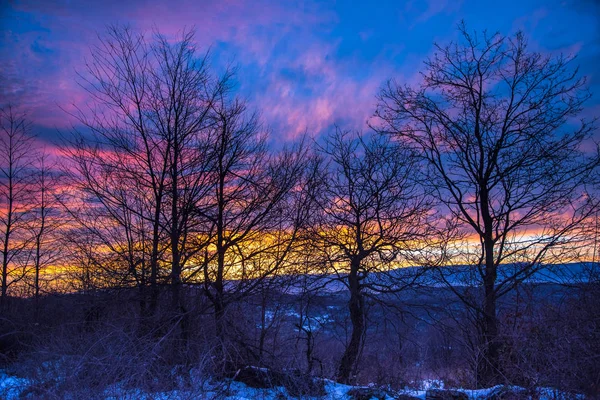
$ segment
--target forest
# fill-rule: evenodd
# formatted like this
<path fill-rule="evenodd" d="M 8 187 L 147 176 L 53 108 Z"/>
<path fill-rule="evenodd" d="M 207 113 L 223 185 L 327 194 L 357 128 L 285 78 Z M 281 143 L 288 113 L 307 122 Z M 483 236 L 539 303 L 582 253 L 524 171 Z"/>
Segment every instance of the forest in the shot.
<path fill-rule="evenodd" d="M 532 50 L 524 33 L 509 36 L 472 31 L 460 24 L 460 40 L 435 47 L 435 53 L 424 61 L 418 83 L 390 77 L 372 96 L 372 111 L 366 128 L 339 125 L 320 138 L 308 132 L 292 142 L 273 144 L 279 133 L 238 92 L 237 67 L 217 68 L 212 50 L 198 46 L 194 30 L 182 30 L 177 40 L 115 24 L 100 35 L 84 66 L 71 77 L 89 94 L 90 102 L 65 111 L 78 123 L 59 132 L 59 145 L 51 151 L 37 145 L 31 119 L 19 104 L 4 104 L 0 111 L 0 373 L 20 383 L 18 388 L 0 385 L 0 397 L 29 399 L 90 398 L 227 398 L 233 381 L 256 388 L 285 387 L 283 398 L 313 398 L 325 395 L 324 384 L 334 382 L 355 388 L 351 398 L 411 398 L 402 389 L 440 389 L 437 399 L 464 398 L 441 390 L 445 387 L 473 389 L 497 388 L 496 399 L 536 398 L 538 388 L 553 388 L 563 393 L 550 398 L 600 397 L 600 266 L 597 261 L 600 163 L 596 121 L 581 115 L 592 95 L 574 57 L 547 55 Z"/>

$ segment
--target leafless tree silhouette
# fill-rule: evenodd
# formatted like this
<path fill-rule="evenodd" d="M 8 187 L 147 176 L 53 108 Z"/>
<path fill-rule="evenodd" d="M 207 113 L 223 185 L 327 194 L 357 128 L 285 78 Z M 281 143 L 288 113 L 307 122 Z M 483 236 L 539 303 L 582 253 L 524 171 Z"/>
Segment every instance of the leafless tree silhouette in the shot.
<path fill-rule="evenodd" d="M 552 57 L 529 51 L 524 36 L 480 35 L 469 33 L 463 23 L 460 27 L 462 42 L 437 47 L 437 53 L 426 62 L 421 84 L 410 86 L 390 81 L 380 94 L 376 115 L 382 131 L 413 147 L 429 166 L 428 180 L 452 217 L 476 237 L 476 245 L 459 247 L 464 262 L 472 265 L 483 288 L 483 302 L 470 298 L 453 289 L 476 316 L 481 335 L 482 355 L 478 365 L 479 384 L 486 385 L 499 381 L 498 359 L 501 346 L 498 336 L 497 300 L 534 273 L 544 263 L 553 262 L 555 253 L 578 247 L 578 229 L 597 206 L 597 199 L 587 196 L 585 186 L 598 162 L 597 154 L 582 151 L 595 127 L 589 122 L 573 122 L 589 95 L 585 90 L 585 79 L 579 78 L 571 57 Z"/>
<path fill-rule="evenodd" d="M 320 213 L 313 228 L 315 254 L 319 252 L 318 247 L 325 250 L 327 267 L 346 285 L 350 293 L 349 309 L 352 326 L 352 332 L 339 366 L 338 377 L 342 382 L 349 382 L 356 366 L 366 329 L 365 296 L 370 292 L 380 293 L 398 291 L 411 282 L 402 279 L 402 274 L 383 276 L 387 271 L 398 267 L 419 249 L 418 241 L 427 239 L 428 215 L 432 209 L 432 203 L 426 192 L 416 179 L 418 175 L 418 160 L 410 148 L 394 144 L 384 136 L 375 135 L 367 137 L 337 129 L 320 149 L 327 162 L 322 174 L 322 186 L 316 198 Z M 370 280 L 370 274 L 379 272 L 381 276 Z"/>
<path fill-rule="evenodd" d="M 28 231 L 28 222 L 32 192 L 31 184 L 34 155 L 32 150 L 33 138 L 30 129 L 30 123 L 23 114 L 18 112 L 14 107 L 9 106 L 0 110 L 0 221 L 2 240 L 2 256 L 1 287 L 0 301 L 4 307 L 7 298 L 9 286 L 21 280 L 25 276 L 26 268 L 22 264 L 20 258 L 25 255 L 32 238 Z"/>
<path fill-rule="evenodd" d="M 150 312 L 155 311 L 160 282 L 171 283 L 173 309 L 177 311 L 182 307 L 179 296 L 182 270 L 189 258 L 188 235 L 194 231 L 192 214 L 197 202 L 209 187 L 205 181 L 209 175 L 207 167 L 212 153 L 206 148 L 209 129 L 214 120 L 209 118 L 214 102 L 228 86 L 229 70 L 218 79 L 209 72 L 208 54 L 200 54 L 195 46 L 193 32 L 185 30 L 174 44 L 156 32 L 150 39 L 125 27 L 111 27 L 98 46 L 93 48 L 90 62 L 80 76 L 82 85 L 92 96 L 95 106 L 80 110 L 75 116 L 87 130 L 79 130 L 65 149 L 73 163 L 72 186 L 88 196 L 81 206 L 78 221 L 102 243 L 115 243 L 112 249 L 125 264 L 125 276 L 133 279 L 143 289 L 148 283 L 151 287 Z M 108 226 L 111 232 L 99 226 L 99 213 L 109 220 Z M 97 213 L 90 213 L 88 205 L 94 203 Z"/>
<path fill-rule="evenodd" d="M 268 151 L 265 133 L 257 115 L 247 111 L 246 103 L 241 99 L 223 95 L 213 105 L 214 124 L 211 135 L 213 161 L 211 165 L 212 189 L 197 206 L 196 210 L 203 220 L 205 228 L 201 255 L 197 262 L 200 267 L 188 279 L 201 278 L 205 292 L 213 306 L 216 326 L 216 335 L 222 346 L 232 334 L 227 329 L 227 309 L 230 304 L 257 290 L 264 279 L 282 271 L 292 252 L 306 209 L 306 199 L 296 193 L 306 174 L 308 148 L 303 143 L 277 154 Z M 227 367 L 231 360 L 223 359 L 223 366 Z"/>

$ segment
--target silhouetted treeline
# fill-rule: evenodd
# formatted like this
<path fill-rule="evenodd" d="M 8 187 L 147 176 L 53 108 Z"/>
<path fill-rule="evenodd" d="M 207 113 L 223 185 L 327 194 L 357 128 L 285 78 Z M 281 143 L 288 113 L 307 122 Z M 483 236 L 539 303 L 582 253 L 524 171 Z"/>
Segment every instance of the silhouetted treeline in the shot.
<path fill-rule="evenodd" d="M 272 133 L 259 113 L 235 92 L 235 68 L 217 72 L 210 55 L 196 48 L 193 32 L 185 30 L 176 41 L 112 26 L 93 48 L 78 81 L 90 94 L 91 104 L 78 106 L 74 130 L 63 132 L 59 151 L 38 150 L 28 119 L 15 105 L 1 110 L 0 185 L 2 256 L 0 348 L 4 365 L 12 365 L 40 382 L 31 392 L 42 397 L 65 396 L 84 389 L 97 394 L 113 383 L 154 390 L 182 387 L 194 380 L 235 376 L 249 364 L 303 377 L 328 376 L 345 383 L 411 384 L 420 379 L 442 379 L 458 385 L 485 387 L 497 384 L 542 385 L 597 395 L 600 388 L 600 367 L 599 271 L 596 263 L 599 155 L 593 141 L 594 121 L 577 120 L 590 95 L 571 58 L 546 56 L 529 50 L 525 38 L 471 33 L 461 25 L 462 41 L 441 47 L 425 63 L 420 82 L 410 85 L 390 79 L 381 89 L 366 133 L 337 127 L 321 138 L 302 137 L 282 148 L 268 144 Z"/>

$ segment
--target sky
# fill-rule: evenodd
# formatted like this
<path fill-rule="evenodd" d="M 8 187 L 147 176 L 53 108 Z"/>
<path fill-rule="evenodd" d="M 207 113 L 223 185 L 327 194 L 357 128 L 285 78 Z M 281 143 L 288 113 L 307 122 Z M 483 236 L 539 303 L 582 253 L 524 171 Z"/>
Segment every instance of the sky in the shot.
<path fill-rule="evenodd" d="M 335 124 L 347 129 L 363 130 L 374 109 L 377 90 L 390 77 L 402 82 L 415 82 L 426 58 L 434 53 L 434 43 L 445 44 L 458 38 L 457 25 L 463 19 L 470 30 L 494 32 L 510 35 L 520 30 L 524 32 L 532 50 L 544 53 L 576 55 L 581 73 L 587 77 L 593 95 L 585 112 L 587 117 L 600 114 L 600 0 L 489 0 L 305 1 L 227 0 L 217 1 L 189 0 L 180 1 L 122 0 L 85 1 L 53 0 L 22 1 L 0 0 L 1 41 L 0 46 L 0 104 L 12 103 L 27 113 L 38 139 L 50 145 L 56 144 L 60 133 L 75 123 L 68 113 L 74 106 L 89 103 L 89 97 L 76 81 L 77 71 L 83 71 L 90 49 L 110 24 L 127 24 L 139 31 L 155 29 L 167 35 L 175 35 L 183 29 L 195 28 L 197 42 L 201 49 L 210 49 L 216 69 L 232 63 L 238 67 L 237 89 L 254 110 L 258 110 L 278 142 L 290 141 L 307 131 L 314 137 L 330 131 Z"/>

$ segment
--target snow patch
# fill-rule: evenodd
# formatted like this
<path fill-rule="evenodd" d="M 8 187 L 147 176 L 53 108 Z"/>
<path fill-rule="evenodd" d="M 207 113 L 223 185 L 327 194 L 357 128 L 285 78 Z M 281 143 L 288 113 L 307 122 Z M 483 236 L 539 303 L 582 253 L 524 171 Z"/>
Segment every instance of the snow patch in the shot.
<path fill-rule="evenodd" d="M 30 383 L 27 379 L 9 375 L 4 372 L 5 371 L 0 370 L 0 398 L 7 400 L 18 400 L 21 394 Z"/>

